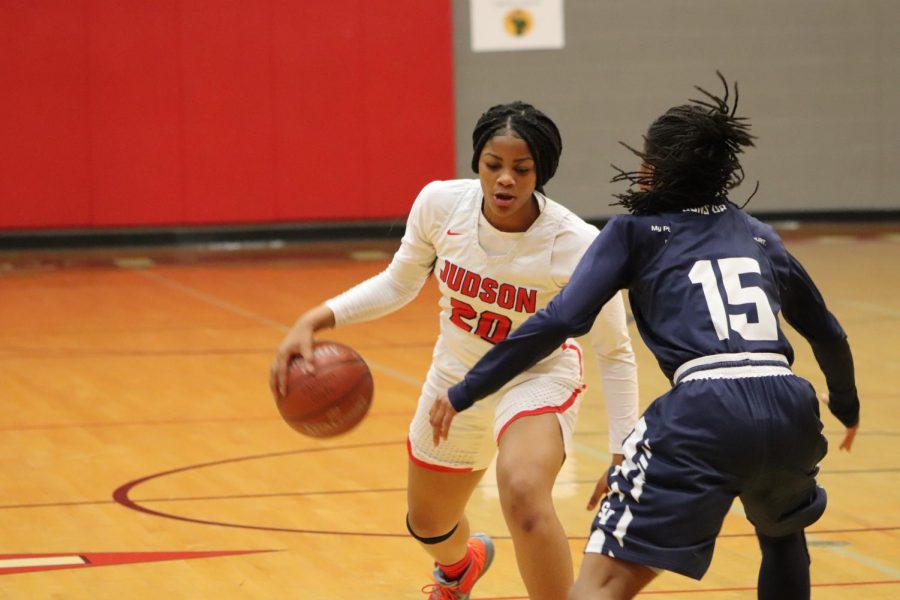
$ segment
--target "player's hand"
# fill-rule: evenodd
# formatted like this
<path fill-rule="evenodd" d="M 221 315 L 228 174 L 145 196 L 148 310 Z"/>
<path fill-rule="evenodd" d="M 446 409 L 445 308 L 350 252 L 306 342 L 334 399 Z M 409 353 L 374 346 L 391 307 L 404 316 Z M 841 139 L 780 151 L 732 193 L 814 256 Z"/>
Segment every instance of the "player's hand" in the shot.
<path fill-rule="evenodd" d="M 850 451 L 852 447 L 859 426 L 859 422 L 856 425 L 846 428 L 844 437 L 839 447 L 840 450 Z M 827 407 L 829 403 L 829 393 L 820 393 L 818 397 L 821 402 Z"/>
<path fill-rule="evenodd" d="M 853 426 L 846 429 L 844 438 L 839 447 L 840 450 L 850 451 L 856 435 L 858 428 L 858 423 Z"/>
<path fill-rule="evenodd" d="M 323 303 L 309 310 L 300 316 L 285 337 L 279 346 L 270 369 L 269 387 L 277 402 L 287 394 L 288 369 L 291 363 L 295 358 L 300 357 L 302 370 L 308 374 L 313 374 L 315 370 L 314 361 L 314 333 L 325 328 L 335 327 L 335 316 L 333 312 L 327 305 Z"/>
<path fill-rule="evenodd" d="M 457 412 L 450 402 L 447 391 L 441 393 L 432 406 L 429 415 L 429 420 L 433 430 L 433 443 L 436 448 L 439 444 L 441 439 L 447 439 L 451 423 Z"/>
<path fill-rule="evenodd" d="M 287 392 L 287 383 L 289 366 L 298 356 L 301 360 L 301 368 L 310 375 L 314 372 L 313 356 L 314 340 L 312 329 L 298 323 L 287 335 L 278 347 L 270 369 L 269 386 L 274 398 L 278 400 L 284 397 Z"/>
<path fill-rule="evenodd" d="M 592 511 L 596 509 L 600 501 L 609 490 L 608 477 L 610 469 L 615 466 L 621 464 L 625 456 L 621 454 L 614 454 L 610 467 L 598 481 L 586 507 L 587 511 Z"/>
<path fill-rule="evenodd" d="M 600 501 L 608 491 L 608 471 L 597 481 L 595 488 L 587 504 L 586 508 L 588 511 L 592 511 L 596 509 Z"/>

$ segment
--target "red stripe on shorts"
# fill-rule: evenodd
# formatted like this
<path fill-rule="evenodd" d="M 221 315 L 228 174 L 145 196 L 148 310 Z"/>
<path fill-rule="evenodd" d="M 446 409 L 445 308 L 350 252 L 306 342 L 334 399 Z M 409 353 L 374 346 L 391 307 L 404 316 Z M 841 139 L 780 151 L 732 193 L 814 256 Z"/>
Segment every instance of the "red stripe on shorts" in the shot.
<path fill-rule="evenodd" d="M 434 471 L 447 472 L 468 472 L 472 471 L 472 467 L 464 467 L 460 468 L 441 465 L 437 465 L 425 462 L 417 458 L 413 455 L 410 438 L 407 438 L 407 449 L 410 460 L 416 465 L 423 468 Z"/>
<path fill-rule="evenodd" d="M 571 349 L 575 350 L 578 356 L 579 372 L 579 376 L 583 378 L 583 359 L 580 347 L 574 344 L 563 344 L 561 349 L 565 350 Z"/>
<path fill-rule="evenodd" d="M 573 405 L 583 388 L 579 388 L 574 390 L 568 399 L 562 404 L 558 406 L 546 406 L 522 412 L 516 414 L 507 422 L 502 427 L 497 436 L 497 444 L 499 444 L 501 438 L 506 429 L 515 421 L 522 417 L 530 416 L 547 413 L 557 413 L 564 412 Z"/>

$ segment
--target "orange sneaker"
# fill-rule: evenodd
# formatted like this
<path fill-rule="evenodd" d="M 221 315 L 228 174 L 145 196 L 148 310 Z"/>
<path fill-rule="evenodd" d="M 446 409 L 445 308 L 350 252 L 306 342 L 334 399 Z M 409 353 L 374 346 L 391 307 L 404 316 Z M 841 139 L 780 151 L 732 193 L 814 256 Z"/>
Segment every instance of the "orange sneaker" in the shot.
<path fill-rule="evenodd" d="M 482 533 L 475 533 L 469 539 L 467 543 L 472 552 L 473 556 L 471 563 L 457 580 L 449 581 L 436 564 L 433 574 L 435 583 L 424 587 L 422 591 L 429 594 L 429 600 L 468 600 L 475 583 L 488 569 L 493 559 L 494 553 L 494 546 L 490 537 Z"/>

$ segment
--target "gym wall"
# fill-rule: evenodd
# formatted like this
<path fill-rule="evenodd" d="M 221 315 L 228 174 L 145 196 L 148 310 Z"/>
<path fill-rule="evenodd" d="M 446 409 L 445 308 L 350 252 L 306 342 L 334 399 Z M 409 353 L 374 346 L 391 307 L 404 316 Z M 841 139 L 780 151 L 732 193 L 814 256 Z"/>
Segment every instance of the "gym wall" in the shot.
<path fill-rule="evenodd" d="M 136 227 L 334 221 L 404 217 L 417 191 L 432 178 L 454 176 L 451 7 L 446 1 L 286 0 L 11 0 L 0 5 L 0 230 Z"/>
<path fill-rule="evenodd" d="M 719 93 L 716 69 L 741 85 L 739 113 L 751 117 L 758 144 L 744 158 L 747 180 L 733 195 L 741 203 L 759 180 L 760 189 L 748 209 L 772 215 L 822 215 L 829 217 L 900 215 L 900 1 L 891 0 L 648 0 L 565 0 L 565 47 L 560 50 L 474 53 L 470 50 L 469 0 L 302 0 L 10 0 L 0 4 L 0 232 L 237 226 L 246 227 L 402 222 L 417 191 L 432 178 L 470 177 L 471 129 L 480 112 L 495 103 L 524 98 L 545 110 L 561 126 L 565 147 L 559 172 L 546 191 L 586 218 L 600 220 L 621 210 L 612 206 L 611 162 L 630 169 L 635 158 L 617 142 L 637 143 L 651 121 L 668 107 L 696 96 L 695 84 Z"/>
<path fill-rule="evenodd" d="M 470 48 L 469 0 L 453 0 L 457 150 L 457 172 L 470 177 L 471 130 L 479 114 L 490 105 L 515 99 L 529 100 L 556 120 L 563 134 L 564 149 L 558 174 L 547 187 L 547 193 L 588 219 L 620 213 L 621 207 L 610 207 L 613 192 L 626 189 L 621 184 L 611 185 L 612 163 L 630 171 L 637 159 L 617 142 L 639 147 L 649 124 L 671 106 L 699 97 L 694 84 L 717 93 L 723 91 L 715 70 L 740 84 L 739 114 L 750 117 L 757 144 L 743 159 L 747 179 L 733 194 L 733 200 L 743 203 L 759 180 L 760 190 L 747 207 L 752 212 L 846 218 L 856 211 L 871 216 L 888 211 L 900 215 L 900 2 L 889 0 L 647 0 L 636 2 L 609 0 L 565 0 L 565 47 L 561 50 L 473 53 Z"/>

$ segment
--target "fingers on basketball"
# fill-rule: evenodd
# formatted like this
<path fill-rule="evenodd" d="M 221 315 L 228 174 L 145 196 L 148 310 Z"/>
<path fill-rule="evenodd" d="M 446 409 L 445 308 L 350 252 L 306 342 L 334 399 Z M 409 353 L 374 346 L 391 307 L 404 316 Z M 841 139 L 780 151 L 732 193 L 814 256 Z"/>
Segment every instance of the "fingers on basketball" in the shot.
<path fill-rule="evenodd" d="M 276 401 L 279 412 L 286 423 L 301 434 L 318 438 L 330 437 L 346 433 L 358 425 L 368 413 L 373 397 L 373 378 L 365 361 L 356 351 L 347 345 L 331 341 L 321 341 L 316 343 L 313 353 L 316 370 L 309 374 L 303 367 L 304 358 L 298 356 L 293 359 L 288 368 L 286 393 Z"/>

